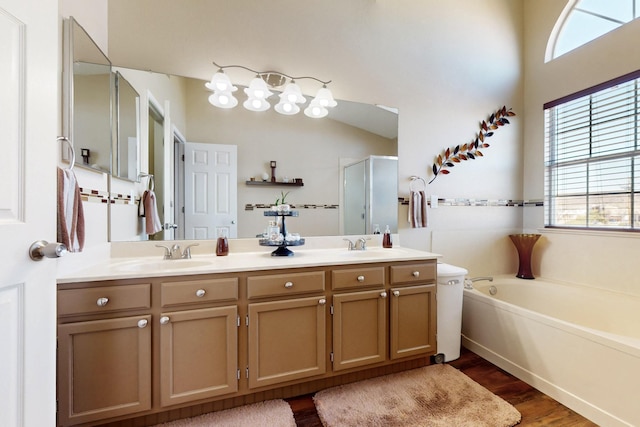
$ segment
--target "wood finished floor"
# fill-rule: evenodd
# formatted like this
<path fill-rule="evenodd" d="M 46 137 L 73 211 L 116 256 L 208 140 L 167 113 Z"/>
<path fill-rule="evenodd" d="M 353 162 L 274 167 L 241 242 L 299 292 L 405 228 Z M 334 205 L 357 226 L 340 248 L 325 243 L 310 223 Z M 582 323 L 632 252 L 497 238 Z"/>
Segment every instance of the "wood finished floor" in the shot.
<path fill-rule="evenodd" d="M 598 426 L 513 376 L 468 350 L 463 349 L 460 358 L 449 363 L 454 367 L 460 370 L 475 381 L 513 405 L 522 413 L 522 420 L 519 426 L 585 427 Z M 311 394 L 294 398 L 287 399 L 294 413 L 297 427 L 323 427 L 315 409 Z"/>

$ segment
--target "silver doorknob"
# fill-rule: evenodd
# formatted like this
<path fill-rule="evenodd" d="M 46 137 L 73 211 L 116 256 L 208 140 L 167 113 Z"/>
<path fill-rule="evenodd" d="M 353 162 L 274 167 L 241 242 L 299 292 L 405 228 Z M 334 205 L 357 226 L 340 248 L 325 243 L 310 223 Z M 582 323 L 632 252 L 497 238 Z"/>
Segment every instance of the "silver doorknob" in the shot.
<path fill-rule="evenodd" d="M 420 274 L 420 272 L 418 271 L 414 271 L 413 273 L 412 271 L 412 276 L 416 278 L 418 278 Z"/>
<path fill-rule="evenodd" d="M 170 319 L 168 316 L 162 316 L 160 319 L 160 324 L 164 325 L 169 323 Z"/>
<path fill-rule="evenodd" d="M 96 304 L 96 305 L 100 307 L 104 307 L 108 304 L 109 300 L 109 298 L 105 297 L 101 297 L 97 299 Z"/>
<path fill-rule="evenodd" d="M 41 240 L 35 242 L 30 246 L 29 251 L 30 258 L 35 261 L 41 261 L 44 257 L 51 258 L 55 258 L 60 257 L 67 253 L 67 248 L 64 244 L 60 243 L 49 243 L 45 240 Z"/>
<path fill-rule="evenodd" d="M 361 275 L 357 277 L 357 281 L 360 282 L 364 282 L 365 280 L 365 276 L 363 275 Z"/>
<path fill-rule="evenodd" d="M 236 220 L 232 220 L 231 223 L 231 224 L 235 224 L 238 222 Z"/>
<path fill-rule="evenodd" d="M 292 288 L 294 286 L 293 282 L 289 282 L 291 281 L 284 283 L 284 287 L 288 289 Z"/>
<path fill-rule="evenodd" d="M 196 294 L 196 296 L 200 298 L 201 298 L 202 296 L 203 298 L 206 293 L 207 292 L 203 289 L 198 289 L 195 294 Z"/>
<path fill-rule="evenodd" d="M 386 298 L 387 296 L 387 292 L 384 291 L 380 293 L 380 297 L 382 298 Z"/>
<path fill-rule="evenodd" d="M 148 323 L 147 319 L 140 319 L 137 324 L 140 329 L 141 327 L 141 329 L 146 327 Z"/>
<path fill-rule="evenodd" d="M 396 297 L 400 296 L 400 291 L 396 290 L 394 292 L 393 290 L 393 295 Z"/>
<path fill-rule="evenodd" d="M 178 228 L 178 225 L 176 224 L 165 223 L 164 226 L 164 228 L 165 230 L 176 229 Z"/>

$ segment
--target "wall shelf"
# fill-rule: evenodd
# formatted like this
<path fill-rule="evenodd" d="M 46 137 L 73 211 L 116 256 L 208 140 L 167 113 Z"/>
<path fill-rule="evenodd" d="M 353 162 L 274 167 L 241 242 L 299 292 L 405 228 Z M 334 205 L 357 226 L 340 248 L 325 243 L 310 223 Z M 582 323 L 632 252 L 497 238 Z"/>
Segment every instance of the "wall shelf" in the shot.
<path fill-rule="evenodd" d="M 285 182 L 257 181 L 246 181 L 246 185 L 268 186 L 297 186 L 301 187 L 305 184 L 302 182 Z"/>

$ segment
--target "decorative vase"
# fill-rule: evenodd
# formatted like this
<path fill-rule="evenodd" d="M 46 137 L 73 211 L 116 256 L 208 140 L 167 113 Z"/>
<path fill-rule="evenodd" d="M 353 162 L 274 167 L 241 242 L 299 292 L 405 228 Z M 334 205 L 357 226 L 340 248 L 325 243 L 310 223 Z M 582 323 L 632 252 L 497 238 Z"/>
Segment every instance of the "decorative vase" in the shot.
<path fill-rule="evenodd" d="M 513 234 L 509 236 L 518 251 L 519 261 L 519 268 L 516 277 L 523 279 L 533 279 L 535 278 L 532 273 L 531 264 L 531 259 L 533 248 L 535 244 L 541 236 L 540 234 Z"/>

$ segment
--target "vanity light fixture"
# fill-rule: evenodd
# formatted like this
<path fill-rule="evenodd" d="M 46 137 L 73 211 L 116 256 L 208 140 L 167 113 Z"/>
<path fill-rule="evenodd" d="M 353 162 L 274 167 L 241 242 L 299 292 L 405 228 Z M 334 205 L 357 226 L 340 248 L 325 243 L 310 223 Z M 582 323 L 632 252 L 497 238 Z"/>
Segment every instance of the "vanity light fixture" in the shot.
<path fill-rule="evenodd" d="M 244 107 L 251 111 L 266 111 L 272 106 L 267 99 L 275 94 L 269 89 L 278 88 L 285 85 L 279 96 L 280 100 L 273 108 L 279 113 L 285 115 L 293 115 L 298 113 L 301 109 L 298 104 L 304 104 L 306 100 L 295 80 L 306 79 L 313 79 L 323 84 L 322 88 L 318 91 L 315 98 L 310 101 L 304 112 L 306 116 L 313 118 L 325 117 L 328 113 L 327 109 L 338 105 L 327 85 L 332 81 L 323 81 L 311 76 L 293 77 L 277 71 L 256 71 L 242 65 L 232 65 L 222 66 L 212 62 L 219 69 L 205 86 L 214 93 L 209 96 L 209 102 L 213 105 L 220 108 L 233 108 L 238 104 L 238 100 L 232 95 L 238 88 L 231 83 L 229 78 L 223 71 L 227 68 L 241 68 L 257 74 L 244 91 L 248 98 L 242 103 Z"/>

